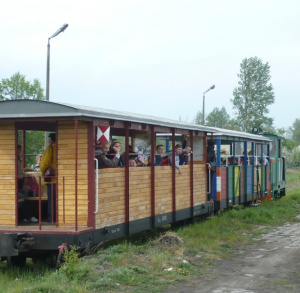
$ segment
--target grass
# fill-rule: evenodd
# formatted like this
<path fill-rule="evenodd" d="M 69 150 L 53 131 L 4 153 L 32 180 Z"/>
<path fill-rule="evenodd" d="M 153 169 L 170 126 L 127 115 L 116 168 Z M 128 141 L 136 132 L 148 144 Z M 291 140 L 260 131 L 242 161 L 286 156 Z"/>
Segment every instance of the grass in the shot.
<path fill-rule="evenodd" d="M 174 283 L 187 280 L 193 276 L 204 274 L 214 265 L 216 260 L 230 257 L 236 248 L 245 246 L 256 236 L 267 232 L 270 228 L 281 225 L 288 221 L 292 223 L 298 220 L 294 217 L 300 214 L 300 179 L 299 174 L 288 172 L 287 177 L 288 185 L 292 184 L 292 189 L 288 190 L 287 196 L 271 202 L 263 202 L 260 206 L 253 208 L 245 208 L 239 206 L 207 221 L 196 219 L 195 224 L 171 230 L 169 226 L 158 229 L 137 234 L 130 237 L 105 244 L 96 254 L 82 258 L 78 258 L 75 248 L 66 256 L 67 261 L 65 266 L 58 271 L 52 270 L 42 266 L 37 267 L 28 262 L 24 270 L 14 269 L 7 269 L 5 263 L 0 263 L 0 280 L 2 292 L 30 293 L 52 292 L 162 292 Z"/>

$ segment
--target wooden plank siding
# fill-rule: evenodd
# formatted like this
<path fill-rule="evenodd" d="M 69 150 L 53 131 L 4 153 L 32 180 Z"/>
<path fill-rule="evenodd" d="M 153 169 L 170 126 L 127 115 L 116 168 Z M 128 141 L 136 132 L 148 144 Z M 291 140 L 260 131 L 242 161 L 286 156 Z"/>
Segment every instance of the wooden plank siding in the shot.
<path fill-rule="evenodd" d="M 57 165 L 58 179 L 57 185 L 58 187 L 58 222 L 60 226 L 67 225 L 74 225 L 75 221 L 75 196 L 76 192 L 75 179 L 75 161 L 76 157 L 75 150 L 75 122 L 64 122 L 66 121 L 58 123 L 57 143 L 58 167 Z M 78 140 L 77 159 L 78 167 L 77 190 L 78 226 L 87 226 L 88 216 L 88 138 L 88 129 L 86 124 L 82 122 L 78 122 Z"/>
<path fill-rule="evenodd" d="M 207 168 L 205 163 L 200 163 L 202 164 L 194 164 L 193 168 L 194 170 L 194 178 L 193 182 L 194 194 L 194 206 L 200 205 L 206 203 L 207 195 L 207 181 L 206 176 Z"/>
<path fill-rule="evenodd" d="M 98 170 L 98 174 L 99 178 L 98 184 L 99 200 L 98 212 L 96 215 L 96 228 L 114 225 L 124 223 L 125 221 L 125 168 L 107 168 Z"/>
<path fill-rule="evenodd" d="M 13 123 L 0 123 L 0 211 L 1 209 L 0 218 L 0 225 L 15 226 L 15 190 L 16 182 L 17 178 L 15 178 L 15 151 L 15 128 Z"/>
<path fill-rule="evenodd" d="M 99 181 L 98 185 L 99 199 L 99 209 L 96 218 L 96 228 L 121 224 L 125 222 L 125 168 L 109 168 L 98 170 Z M 136 168 L 130 168 L 129 173 L 129 221 L 138 220 L 144 218 L 151 217 L 151 168 L 145 167 L 138 167 Z M 168 166 L 155 167 L 155 215 L 158 215 L 172 212 L 172 168 Z M 178 210 L 190 207 L 191 198 L 190 195 L 190 166 L 182 166 L 182 175 L 176 169 L 176 209 Z M 194 205 L 206 204 L 206 189 L 205 164 L 199 164 L 194 166 Z"/>
<path fill-rule="evenodd" d="M 172 168 L 169 166 L 158 166 L 160 167 L 155 167 L 155 215 L 163 214 L 165 213 L 172 212 Z M 179 177 L 176 177 L 176 181 L 177 179 Z"/>

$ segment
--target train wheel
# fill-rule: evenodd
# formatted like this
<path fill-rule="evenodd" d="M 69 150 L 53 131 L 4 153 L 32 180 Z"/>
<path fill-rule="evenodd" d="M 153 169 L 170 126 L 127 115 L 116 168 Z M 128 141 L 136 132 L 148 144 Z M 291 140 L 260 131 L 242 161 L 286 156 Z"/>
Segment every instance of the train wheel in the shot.
<path fill-rule="evenodd" d="M 25 265 L 26 261 L 26 257 L 21 255 L 22 256 L 13 256 L 7 257 L 7 263 L 8 267 L 14 267 L 23 268 Z"/>

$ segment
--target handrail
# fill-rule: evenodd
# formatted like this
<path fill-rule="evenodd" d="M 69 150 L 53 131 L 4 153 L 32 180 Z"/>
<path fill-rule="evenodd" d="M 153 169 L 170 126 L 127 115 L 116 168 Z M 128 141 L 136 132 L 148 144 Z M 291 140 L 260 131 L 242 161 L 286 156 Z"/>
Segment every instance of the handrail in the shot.
<path fill-rule="evenodd" d="M 98 183 L 99 179 L 98 177 L 99 177 L 98 169 L 99 171 L 98 166 L 98 159 L 94 158 L 94 159 L 96 162 L 96 166 L 95 170 L 96 174 L 96 189 L 95 187 L 96 191 L 96 211 L 95 209 L 94 213 L 95 215 L 98 211 L 99 197 Z"/>
<path fill-rule="evenodd" d="M 209 184 L 208 188 L 208 192 L 207 192 L 211 200 L 211 170 L 212 169 L 208 168 L 209 170 L 208 174 L 209 172 L 209 179 L 208 186 Z M 211 164 L 207 163 L 205 164 L 208 166 Z"/>

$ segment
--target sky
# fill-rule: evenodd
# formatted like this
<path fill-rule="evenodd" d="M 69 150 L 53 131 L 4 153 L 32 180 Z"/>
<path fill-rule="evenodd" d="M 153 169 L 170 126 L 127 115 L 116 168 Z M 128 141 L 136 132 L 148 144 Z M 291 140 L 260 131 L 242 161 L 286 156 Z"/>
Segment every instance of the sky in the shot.
<path fill-rule="evenodd" d="M 91 106 L 107 109 L 152 115 L 177 120 L 192 122 L 198 111 L 202 111 L 203 93 L 213 85 L 216 87 L 205 94 L 205 114 L 209 114 L 215 107 L 225 107 L 229 115 L 233 118 L 234 112 L 231 101 L 234 88 L 238 86 L 240 65 L 244 58 L 257 57 L 270 65 L 270 74 L 275 96 L 275 103 L 269 107 L 269 117 L 274 118 L 275 128 L 289 128 L 296 119 L 300 119 L 300 78 L 300 0 L 226 0 L 105 0 L 53 0 L 49 1 L 31 0 L 0 0 L 0 79 L 9 78 L 19 71 L 28 81 L 39 80 L 46 90 L 47 50 L 48 39 L 65 23 L 69 25 L 65 31 L 50 40 L 50 101 Z"/>

